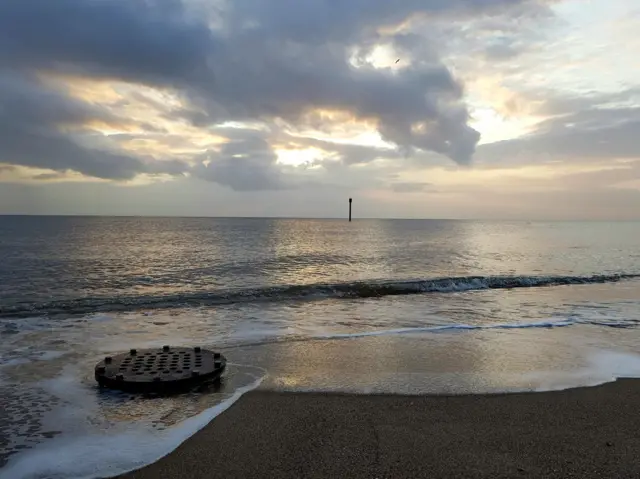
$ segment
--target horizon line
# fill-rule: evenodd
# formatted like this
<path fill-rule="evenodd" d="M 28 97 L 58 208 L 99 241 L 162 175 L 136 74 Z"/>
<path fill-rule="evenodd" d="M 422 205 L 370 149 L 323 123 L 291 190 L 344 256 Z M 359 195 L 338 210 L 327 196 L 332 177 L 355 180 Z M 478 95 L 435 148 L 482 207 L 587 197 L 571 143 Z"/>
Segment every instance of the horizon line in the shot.
<path fill-rule="evenodd" d="M 348 223 L 348 217 L 332 217 L 328 216 L 324 217 L 282 216 L 228 216 L 176 215 L 148 214 L 144 215 L 136 214 L 77 214 L 31 213 L 0 213 L 0 218 L 9 217 L 33 217 L 106 218 L 174 218 L 197 219 L 268 219 L 275 220 L 279 219 L 286 220 L 342 220 Z M 382 221 L 386 220 L 397 221 L 500 221 L 529 222 L 639 222 L 640 218 L 634 219 L 587 219 L 583 218 L 567 219 L 535 218 L 512 218 L 506 217 L 502 218 L 462 217 L 457 218 L 435 217 L 364 217 L 354 217 L 352 221 L 365 220 L 372 221 L 370 220 Z"/>

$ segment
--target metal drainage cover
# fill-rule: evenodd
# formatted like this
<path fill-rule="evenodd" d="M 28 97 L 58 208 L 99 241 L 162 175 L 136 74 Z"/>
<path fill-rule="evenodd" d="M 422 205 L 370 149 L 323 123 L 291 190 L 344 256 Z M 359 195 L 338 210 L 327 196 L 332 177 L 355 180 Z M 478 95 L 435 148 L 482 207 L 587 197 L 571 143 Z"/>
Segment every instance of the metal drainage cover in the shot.
<path fill-rule="evenodd" d="M 193 348 L 173 348 L 168 345 L 160 349 L 131 350 L 127 353 L 111 357 L 106 357 L 95 366 L 95 377 L 100 386 L 129 391 L 164 391 L 188 388 L 204 382 L 218 379 L 226 367 L 226 359 L 219 353 L 197 347 Z"/>

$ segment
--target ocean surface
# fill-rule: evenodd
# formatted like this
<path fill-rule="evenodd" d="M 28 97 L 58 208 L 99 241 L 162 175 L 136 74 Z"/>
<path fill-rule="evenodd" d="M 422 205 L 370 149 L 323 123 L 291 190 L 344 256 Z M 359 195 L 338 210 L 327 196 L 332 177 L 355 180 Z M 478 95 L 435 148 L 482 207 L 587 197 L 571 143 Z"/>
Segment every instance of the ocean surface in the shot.
<path fill-rule="evenodd" d="M 443 221 L 437 220 L 345 220 L 74 217 L 0 217 L 0 478 L 102 478 L 141 466 L 165 455 L 253 387 L 281 390 L 408 394 L 454 394 L 549 390 L 598 384 L 622 377 L 640 377 L 640 223 Z M 172 397 L 139 397 L 97 389 L 92 367 L 105 355 L 164 344 L 221 349 L 230 362 L 221 387 Z"/>

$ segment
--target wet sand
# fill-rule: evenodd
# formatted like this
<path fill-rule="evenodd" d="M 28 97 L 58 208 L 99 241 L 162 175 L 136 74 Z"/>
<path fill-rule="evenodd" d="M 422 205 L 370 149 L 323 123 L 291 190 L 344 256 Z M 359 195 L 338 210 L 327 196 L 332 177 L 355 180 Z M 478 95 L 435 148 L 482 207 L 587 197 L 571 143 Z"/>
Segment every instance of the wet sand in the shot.
<path fill-rule="evenodd" d="M 120 477 L 129 479 L 174 478 L 250 478 L 257 477 L 292 478 L 314 477 L 395 478 L 402 477 L 467 478 L 569 478 L 640 477 L 640 439 L 640 380 L 621 380 L 603 386 L 542 393 L 452 396 L 393 396 L 287 393 L 259 391 L 248 393 L 228 410 L 166 457 L 151 465 Z"/>

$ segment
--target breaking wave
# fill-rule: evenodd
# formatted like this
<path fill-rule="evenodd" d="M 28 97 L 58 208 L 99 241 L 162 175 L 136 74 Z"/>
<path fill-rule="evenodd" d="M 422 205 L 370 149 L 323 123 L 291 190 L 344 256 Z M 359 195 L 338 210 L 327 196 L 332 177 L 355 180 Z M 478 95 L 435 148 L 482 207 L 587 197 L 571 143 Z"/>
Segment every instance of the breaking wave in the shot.
<path fill-rule="evenodd" d="M 579 285 L 615 282 L 640 278 L 640 274 L 612 274 L 608 275 L 574 276 L 481 276 L 447 277 L 419 280 L 354 282 L 327 284 L 289 285 L 250 289 L 199 291 L 187 293 L 155 295 L 119 295 L 115 297 L 91 297 L 35 303 L 23 303 L 0 306 L 0 318 L 37 316 L 46 315 L 75 315 L 99 312 L 112 312 L 151 309 L 208 306 L 263 301 L 275 302 L 332 298 L 338 299 L 349 298 L 372 298 L 393 295 L 405 295 L 435 293 L 448 293 L 492 289 L 528 288 L 567 285 Z"/>

